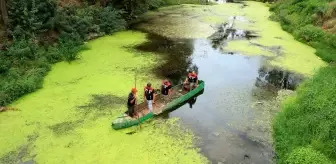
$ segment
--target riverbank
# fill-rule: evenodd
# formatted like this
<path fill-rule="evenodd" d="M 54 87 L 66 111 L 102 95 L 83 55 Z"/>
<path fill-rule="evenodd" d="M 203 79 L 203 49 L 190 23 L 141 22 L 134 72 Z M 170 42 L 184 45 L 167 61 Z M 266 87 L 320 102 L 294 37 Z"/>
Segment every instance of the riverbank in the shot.
<path fill-rule="evenodd" d="M 272 19 L 280 22 L 284 30 L 293 34 L 295 38 L 317 49 L 316 55 L 320 57 L 325 61 L 331 63 L 319 71 L 299 88 L 297 96 L 291 98 L 284 102 L 282 106 L 282 110 L 278 115 L 274 123 L 274 130 L 275 146 L 278 157 L 278 163 L 314 163 L 318 164 L 335 163 L 336 158 L 335 143 L 336 123 L 335 119 L 336 113 L 336 101 L 335 97 L 336 93 L 336 68 L 334 63 L 336 60 L 336 35 L 332 30 L 332 20 L 336 18 L 335 11 L 335 3 L 326 0 L 320 1 L 314 1 L 310 0 L 301 2 L 288 0 L 278 2 L 270 9 L 275 12 L 271 17 Z"/>

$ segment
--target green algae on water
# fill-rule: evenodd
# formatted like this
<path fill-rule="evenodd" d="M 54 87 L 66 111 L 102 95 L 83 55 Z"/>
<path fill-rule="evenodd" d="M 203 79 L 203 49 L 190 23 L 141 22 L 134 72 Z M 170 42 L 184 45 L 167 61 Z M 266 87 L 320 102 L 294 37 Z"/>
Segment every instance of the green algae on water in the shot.
<path fill-rule="evenodd" d="M 155 11 L 148 12 L 140 18 L 144 21 L 135 26 L 136 28 L 142 30 L 172 38 L 206 38 L 210 36 L 215 32 L 216 25 L 223 23 L 229 23 L 235 15 L 236 19 L 233 24 L 233 29 L 238 29 L 256 32 L 260 37 L 249 40 L 229 41 L 220 48 L 225 52 L 236 52 L 245 55 L 260 55 L 272 57 L 271 64 L 291 71 L 295 71 L 302 74 L 310 76 L 319 68 L 327 65 L 323 61 L 314 54 L 315 50 L 311 47 L 297 41 L 288 33 L 282 30 L 279 23 L 269 20 L 270 13 L 269 8 L 265 4 L 257 2 L 244 2 L 247 6 L 243 6 L 243 4 L 238 4 L 226 3 L 218 5 L 180 5 L 165 7 Z M 281 47 L 281 53 L 274 51 L 273 47 Z"/>
<path fill-rule="evenodd" d="M 276 58 L 271 62 L 274 66 L 278 66 L 289 70 L 298 72 L 305 75 L 311 75 L 316 72 L 317 69 L 327 65 L 320 58 L 315 55 L 315 51 L 313 48 L 306 45 L 295 40 L 293 36 L 286 32 L 281 29 L 279 23 L 275 22 L 269 20 L 270 13 L 269 9 L 265 4 L 256 2 L 245 2 L 249 6 L 242 10 L 242 11 L 246 18 L 255 22 L 252 26 L 252 28 L 257 30 L 257 31 L 261 37 L 251 41 L 251 42 L 270 47 L 271 46 L 282 46 L 284 54 Z"/>
<path fill-rule="evenodd" d="M 237 12 L 239 11 L 240 5 L 234 4 L 228 4 L 224 6 L 220 5 L 221 6 L 216 5 L 212 6 L 204 5 L 180 5 L 172 6 L 161 8 L 156 11 L 152 11 L 145 14 L 139 19 L 143 20 L 138 25 L 137 23 L 136 28 L 141 30 L 146 31 L 167 37 L 172 38 L 205 38 L 209 36 L 216 31 L 212 28 L 218 24 L 222 23 Z"/>
<path fill-rule="evenodd" d="M 140 44 L 146 41 L 146 34 L 137 32 L 121 32 L 92 41 L 87 44 L 91 49 L 80 52 L 81 58 L 71 63 L 62 62 L 54 65 L 44 81 L 43 88 L 24 97 L 11 105 L 22 110 L 18 112 L 5 112 L 0 114 L 0 133 L 5 135 L 0 135 L 0 159 L 17 159 L 20 153 L 20 146 L 32 143 L 22 161 L 34 160 L 38 163 L 137 163 L 207 163 L 207 159 L 201 155 L 197 149 L 193 148 L 193 134 L 180 132 L 178 136 L 165 135 L 164 130 L 174 129 L 176 134 L 180 130 L 177 123 L 170 124 L 153 122 L 144 123 L 141 130 L 132 135 L 127 135 L 124 130 L 116 131 L 111 128 L 111 121 L 126 110 L 125 104 L 126 100 L 122 101 L 135 85 L 134 77 L 137 73 L 137 85 L 139 97 L 142 102 L 142 87 L 149 81 L 156 87 L 162 82 L 151 71 L 156 65 L 157 56 L 150 53 L 143 53 L 131 52 L 123 47 Z M 29 136 L 36 133 L 39 137 L 32 141 L 26 140 Z M 10 152 L 15 154 L 9 157 Z M 88 113 L 83 115 L 83 110 Z"/>

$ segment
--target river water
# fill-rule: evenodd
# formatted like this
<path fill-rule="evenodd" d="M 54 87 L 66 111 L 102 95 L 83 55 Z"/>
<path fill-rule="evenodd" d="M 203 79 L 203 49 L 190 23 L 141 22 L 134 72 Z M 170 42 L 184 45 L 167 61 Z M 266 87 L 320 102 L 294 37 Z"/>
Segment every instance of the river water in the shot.
<path fill-rule="evenodd" d="M 261 56 L 248 56 L 241 54 L 224 53 L 213 48 L 212 40 L 208 39 L 178 40 L 173 41 L 158 37 L 150 37 L 152 40 L 151 44 L 146 44 L 138 47 L 138 49 L 156 52 L 173 52 L 185 52 L 179 55 L 191 55 L 186 58 L 182 57 L 176 60 L 175 58 L 163 67 L 157 68 L 163 70 L 158 72 L 169 78 L 176 83 L 183 76 L 187 69 L 192 69 L 197 71 L 200 79 L 205 81 L 205 88 L 203 94 L 195 98 L 194 104 L 187 104 L 172 112 L 167 114 L 163 117 L 168 118 L 176 117 L 181 118 L 183 126 L 191 130 L 202 139 L 199 144 L 201 151 L 208 159 L 214 163 L 218 162 L 235 163 L 270 163 L 274 155 L 271 144 L 270 123 L 270 114 L 266 115 L 264 109 L 260 109 L 253 106 L 260 101 L 275 98 L 277 89 L 294 89 L 302 77 L 292 73 L 276 69 L 267 70 L 265 64 L 269 60 Z M 183 66 L 188 66 L 186 70 Z M 290 78 L 286 81 L 286 76 Z"/>
<path fill-rule="evenodd" d="M 233 25 L 235 20 L 243 22 L 250 22 L 244 16 L 230 16 L 224 24 L 217 25 L 213 34 L 208 37 L 191 38 L 171 37 L 159 33 L 153 33 L 145 28 L 143 24 L 156 26 L 156 19 L 152 18 L 133 26 L 133 28 L 149 33 L 149 42 L 136 47 L 140 51 L 153 52 L 165 55 L 167 62 L 162 66 L 155 68 L 155 72 L 163 77 L 169 78 L 175 83 L 181 82 L 185 76 L 188 69 L 196 70 L 200 79 L 205 81 L 205 88 L 204 93 L 199 96 L 194 98 L 194 104 L 188 103 L 176 110 L 163 116 L 165 118 L 170 118 L 174 117 L 181 118 L 183 126 L 192 130 L 201 140 L 198 146 L 201 148 L 201 152 L 213 163 L 228 163 L 265 164 L 273 162 L 275 156 L 271 136 L 271 121 L 276 111 L 260 107 L 265 102 L 275 99 L 278 90 L 283 89 L 294 90 L 297 86 L 305 77 L 299 73 L 273 66 L 268 63 L 281 53 L 281 46 L 268 47 L 257 44 L 254 45 L 266 48 L 273 53 L 274 57 L 259 55 L 249 55 L 244 52 L 227 50 L 225 47 L 230 41 L 243 40 L 249 41 L 259 36 L 252 31 L 239 29 L 235 29 Z M 165 24 L 164 20 L 160 20 L 160 24 Z M 167 24 L 173 20 L 167 19 Z M 165 10 L 166 13 L 171 13 L 169 11 Z"/>

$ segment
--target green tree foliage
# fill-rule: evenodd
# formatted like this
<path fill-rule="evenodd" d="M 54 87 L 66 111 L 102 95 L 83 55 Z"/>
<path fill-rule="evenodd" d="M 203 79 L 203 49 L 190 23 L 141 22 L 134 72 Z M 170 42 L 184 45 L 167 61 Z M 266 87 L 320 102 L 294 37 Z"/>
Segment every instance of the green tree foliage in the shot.
<path fill-rule="evenodd" d="M 10 19 L 10 23 L 9 27 L 12 33 L 15 37 L 30 36 L 47 30 L 51 27 L 46 26 L 46 24 L 51 18 L 55 16 L 56 12 L 56 2 L 52 0 L 8 0 L 7 4 L 8 8 L 8 14 Z"/>

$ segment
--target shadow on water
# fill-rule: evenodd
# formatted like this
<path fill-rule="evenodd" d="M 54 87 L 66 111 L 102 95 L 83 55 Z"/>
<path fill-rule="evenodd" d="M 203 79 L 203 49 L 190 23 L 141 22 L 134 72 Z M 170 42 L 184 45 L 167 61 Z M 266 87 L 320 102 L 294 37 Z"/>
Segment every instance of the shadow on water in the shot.
<path fill-rule="evenodd" d="M 198 97 L 202 95 L 204 93 L 204 89 L 198 93 L 194 96 L 189 99 L 188 100 L 181 103 L 177 106 L 176 105 L 173 109 L 166 112 L 164 112 L 158 116 L 161 118 L 168 119 L 169 117 L 169 113 L 170 113 L 176 110 L 182 106 L 186 105 L 187 103 L 191 109 L 193 105 L 195 105 L 196 102 Z"/>
<path fill-rule="evenodd" d="M 187 74 L 188 69 L 192 69 L 197 71 L 198 69 L 196 65 L 192 65 L 191 60 L 191 56 L 194 48 L 193 45 L 193 40 L 189 39 L 175 39 L 175 40 L 153 34 L 149 34 L 148 39 L 149 41 L 142 44 L 136 46 L 135 49 L 146 52 L 153 52 L 157 54 L 163 55 L 162 64 L 153 69 L 153 70 L 159 77 L 166 78 L 170 79 L 174 84 L 178 84 L 183 78 Z"/>
<path fill-rule="evenodd" d="M 275 89 L 277 90 L 282 89 L 295 90 L 298 86 L 305 78 L 304 76 L 293 72 L 287 71 L 282 70 L 277 68 L 268 68 L 264 66 L 258 69 L 259 76 L 256 79 L 256 81 L 255 86 L 265 88 Z"/>

